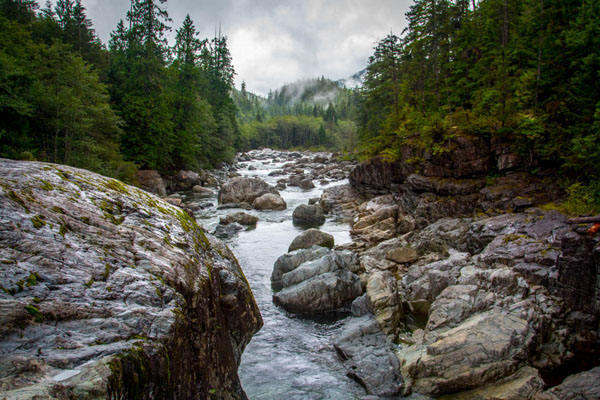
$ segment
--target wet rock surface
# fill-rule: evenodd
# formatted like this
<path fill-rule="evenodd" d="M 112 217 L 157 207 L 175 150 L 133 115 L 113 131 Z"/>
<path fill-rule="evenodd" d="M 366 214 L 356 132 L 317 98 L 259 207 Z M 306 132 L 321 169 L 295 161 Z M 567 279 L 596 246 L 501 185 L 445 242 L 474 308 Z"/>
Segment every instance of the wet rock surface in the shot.
<path fill-rule="evenodd" d="M 245 399 L 237 374 L 241 352 L 263 323 L 246 280 L 237 262 L 227 247 L 203 231 L 184 211 L 138 189 L 87 171 L 51 164 L 0 160 L 0 282 L 3 288 L 0 297 L 2 339 L 0 343 L 0 398 L 105 398 L 110 395 L 129 399 L 135 393 L 146 398 L 172 398 L 189 399 L 208 396 L 213 393 L 220 398 Z"/>
<path fill-rule="evenodd" d="M 292 217 L 293 223 L 297 225 L 304 226 L 317 226 L 322 225 L 325 221 L 325 217 L 321 206 L 317 204 L 309 205 L 302 204 L 295 208 Z"/>
<path fill-rule="evenodd" d="M 316 246 L 309 249 L 299 250 L 299 254 L 287 254 L 280 257 L 275 263 L 272 278 L 273 288 L 281 288 L 273 296 L 274 303 L 289 311 L 303 313 L 316 313 L 333 311 L 349 304 L 358 296 L 362 294 L 362 289 L 359 277 L 356 275 L 359 265 L 357 257 L 350 251 L 334 251 Z"/>
<path fill-rule="evenodd" d="M 376 159 L 357 167 L 350 176 L 352 187 L 329 189 L 320 199 L 326 211 L 351 218 L 353 243 L 343 247 L 359 254 L 361 279 L 365 288 L 368 308 L 389 340 L 398 344 L 396 352 L 404 382 L 403 395 L 413 392 L 438 398 L 477 399 L 522 399 L 555 395 L 547 385 L 555 385 L 578 368 L 597 365 L 600 358 L 598 332 L 599 312 L 600 240 L 568 225 L 565 216 L 553 211 L 543 211 L 534 207 L 559 199 L 562 191 L 543 177 L 515 171 L 492 179 L 483 179 L 489 161 L 494 162 L 495 153 L 484 152 L 484 157 L 478 161 L 475 156 L 479 144 L 471 145 L 465 141 L 447 161 L 426 158 L 418 173 L 413 167 L 401 162 L 389 164 Z M 600 398 L 600 392 L 594 387 L 580 397 L 574 385 L 554 390 L 566 398 Z M 508 153 L 498 152 L 503 158 L 498 160 L 502 170 L 515 169 L 519 162 Z M 355 315 L 364 315 L 366 309 L 356 301 Z"/>
<path fill-rule="evenodd" d="M 314 228 L 312 228 L 305 231 L 294 239 L 290 245 L 288 249 L 289 252 L 300 249 L 306 249 L 316 245 L 329 248 L 332 248 L 334 244 L 334 239 L 332 235 L 326 233 Z"/>

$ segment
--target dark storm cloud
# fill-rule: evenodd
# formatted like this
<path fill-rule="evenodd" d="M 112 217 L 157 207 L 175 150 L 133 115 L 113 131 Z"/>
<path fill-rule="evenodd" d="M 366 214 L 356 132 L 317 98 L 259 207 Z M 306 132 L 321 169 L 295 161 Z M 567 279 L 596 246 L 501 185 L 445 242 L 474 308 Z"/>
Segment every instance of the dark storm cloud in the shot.
<path fill-rule="evenodd" d="M 263 94 L 282 85 L 303 78 L 325 76 L 334 79 L 347 77 L 364 68 L 374 43 L 392 30 L 399 34 L 405 25 L 405 15 L 411 0 L 299 0 L 287 1 L 265 0 L 223 0 L 217 1 L 199 0 L 168 0 L 167 9 L 173 21 L 173 32 L 168 36 L 173 39 L 175 28 L 179 26 L 188 12 L 203 37 L 212 37 L 220 23 L 222 31 L 229 39 L 229 44 L 237 74 L 236 82 L 246 81 L 249 89 Z M 129 0 L 82 0 L 102 41 L 107 42 L 119 19 L 124 18 L 129 5 Z"/>

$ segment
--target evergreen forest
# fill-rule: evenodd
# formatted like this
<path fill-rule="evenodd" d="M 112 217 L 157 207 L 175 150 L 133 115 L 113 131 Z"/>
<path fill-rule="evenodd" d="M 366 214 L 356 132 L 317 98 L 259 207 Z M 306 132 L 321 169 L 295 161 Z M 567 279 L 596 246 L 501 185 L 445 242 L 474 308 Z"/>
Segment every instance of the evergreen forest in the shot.
<path fill-rule="evenodd" d="M 324 77 L 288 84 L 264 97 L 234 87 L 235 72 L 226 36 L 219 32 L 212 38 L 201 39 L 189 15 L 176 31 L 172 47 L 166 38 L 172 22 L 165 9 L 166 0 L 131 0 L 131 8 L 115 28 L 107 45 L 98 40 L 81 0 L 62 0 L 42 6 L 33 0 L 0 0 L 0 157 L 72 164 L 131 182 L 137 169 L 155 169 L 161 172 L 214 167 L 233 158 L 235 152 L 263 146 L 286 149 L 301 148 L 338 150 L 363 159 L 378 156 L 389 161 L 399 160 L 404 145 L 416 146 L 438 155 L 452 150 L 453 137 L 478 136 L 490 143 L 508 143 L 514 151 L 530 161 L 531 170 L 552 167 L 574 193 L 600 205 L 600 1 L 591 0 L 414 0 L 407 14 L 407 27 L 399 34 L 391 33 L 375 44 L 367 65 L 363 88 L 350 90 Z"/>
<path fill-rule="evenodd" d="M 171 21 L 164 7 L 166 0 L 132 0 L 130 10 L 114 29 L 107 48 L 96 36 L 81 0 L 58 0 L 54 6 L 49 1 L 43 8 L 34 0 L 0 0 L 0 156 L 14 159 L 37 160 L 72 165 L 131 181 L 137 169 L 155 169 L 162 172 L 213 166 L 231 160 L 236 151 L 242 149 L 241 133 L 236 117 L 236 108 L 230 95 L 233 88 L 234 67 L 227 45 L 227 37 L 219 32 L 213 39 L 200 39 L 190 15 L 177 30 L 174 46 L 170 48 L 166 36 Z"/>

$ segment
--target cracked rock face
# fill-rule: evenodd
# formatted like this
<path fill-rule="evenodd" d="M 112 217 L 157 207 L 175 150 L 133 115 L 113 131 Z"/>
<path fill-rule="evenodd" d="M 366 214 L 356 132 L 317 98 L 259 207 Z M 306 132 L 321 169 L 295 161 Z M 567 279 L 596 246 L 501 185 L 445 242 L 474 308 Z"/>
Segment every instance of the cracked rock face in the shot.
<path fill-rule="evenodd" d="M 50 164 L 0 160 L 0 378 L 0 398 L 125 398 L 133 397 L 193 399 L 213 393 L 220 398 L 241 399 L 245 397 L 237 376 L 237 369 L 243 349 L 263 323 L 246 280 L 235 258 L 226 246 L 209 236 L 184 212 L 141 190 L 84 170 Z"/>

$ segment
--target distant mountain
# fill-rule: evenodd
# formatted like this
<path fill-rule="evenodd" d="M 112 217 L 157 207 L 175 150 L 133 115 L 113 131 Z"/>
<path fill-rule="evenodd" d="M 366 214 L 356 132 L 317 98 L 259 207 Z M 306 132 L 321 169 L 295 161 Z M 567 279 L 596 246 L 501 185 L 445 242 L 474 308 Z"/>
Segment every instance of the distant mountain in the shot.
<path fill-rule="evenodd" d="M 349 89 L 359 88 L 362 87 L 366 73 L 366 68 L 360 71 L 347 78 L 335 81 L 338 86 Z"/>
<path fill-rule="evenodd" d="M 293 106 L 299 103 L 306 104 L 319 105 L 323 106 L 336 100 L 340 95 L 345 90 L 332 80 L 321 77 L 322 78 L 300 80 L 290 84 L 283 85 L 280 89 L 270 92 L 268 99 L 270 103 L 276 106 Z"/>

